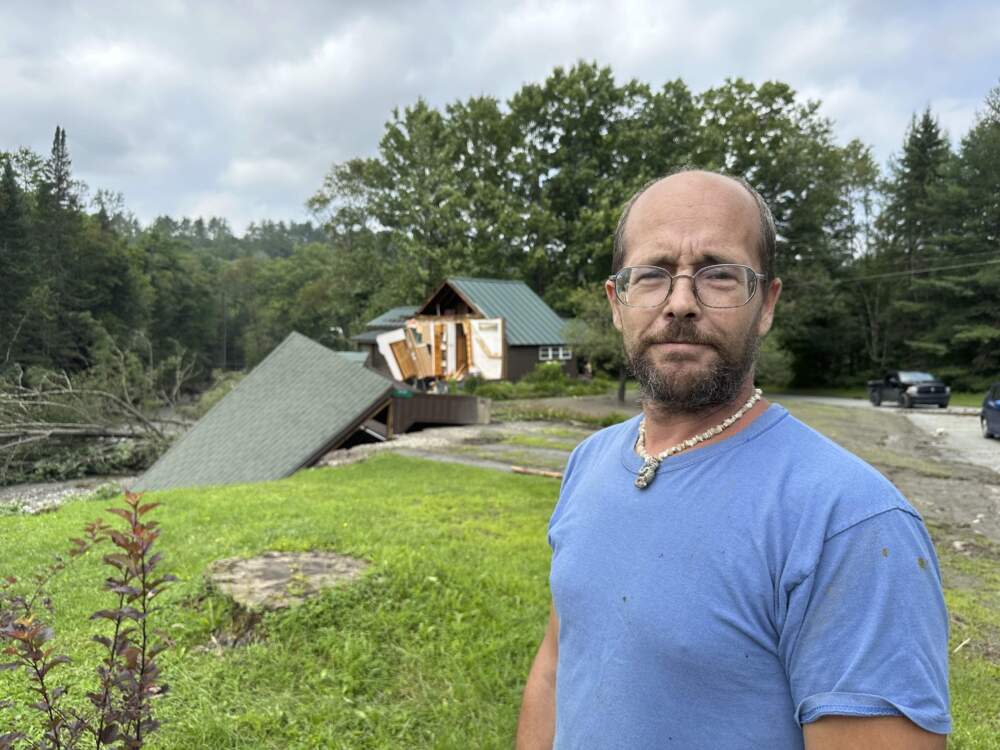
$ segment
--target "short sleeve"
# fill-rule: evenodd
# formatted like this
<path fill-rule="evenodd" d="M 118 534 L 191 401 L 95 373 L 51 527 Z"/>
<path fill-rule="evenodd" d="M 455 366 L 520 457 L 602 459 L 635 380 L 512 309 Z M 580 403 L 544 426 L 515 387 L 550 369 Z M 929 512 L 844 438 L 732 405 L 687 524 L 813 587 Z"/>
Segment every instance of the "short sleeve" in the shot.
<path fill-rule="evenodd" d="M 556 505 L 550 517 L 547 528 L 547 539 L 550 547 L 555 553 L 556 547 L 552 534 L 552 528 L 565 508 L 566 499 L 569 493 L 569 488 L 573 481 L 574 470 L 576 466 L 579 453 L 584 447 L 584 443 L 580 443 L 571 453 L 564 469 L 560 487 L 559 497 Z"/>
<path fill-rule="evenodd" d="M 788 676 L 798 724 L 810 723 L 826 715 L 876 716 L 903 715 L 928 732 L 947 734 L 950 730 L 947 667 L 948 617 L 944 602 L 938 566 L 932 543 L 920 518 L 904 509 L 884 511 L 827 538 L 813 572 L 790 592 L 786 618 L 779 638 L 779 649 Z"/>

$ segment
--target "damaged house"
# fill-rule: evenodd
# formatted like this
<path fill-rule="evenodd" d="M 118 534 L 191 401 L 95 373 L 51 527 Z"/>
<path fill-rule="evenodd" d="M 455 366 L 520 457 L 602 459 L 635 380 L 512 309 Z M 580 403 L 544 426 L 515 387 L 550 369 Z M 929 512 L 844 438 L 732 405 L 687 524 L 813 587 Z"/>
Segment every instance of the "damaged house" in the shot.
<path fill-rule="evenodd" d="M 255 482 L 279 479 L 319 462 L 327 452 L 367 442 L 379 442 L 424 426 L 485 423 L 489 421 L 489 400 L 470 396 L 447 396 L 420 392 L 368 368 L 361 352 L 336 352 L 300 334 L 293 332 L 202 418 L 181 436 L 133 486 L 134 491 Z"/>
<path fill-rule="evenodd" d="M 444 280 L 422 305 L 394 308 L 368 323 L 367 330 L 352 339 L 367 353 L 369 366 L 399 381 L 440 379 L 457 380 L 473 375 L 489 380 L 517 380 L 533 370 L 539 362 L 559 361 L 569 375 L 577 375 L 577 363 L 563 334 L 564 321 L 522 281 L 452 277 Z"/>
<path fill-rule="evenodd" d="M 576 374 L 576 362 L 562 332 L 564 321 L 523 282 L 459 277 L 445 279 L 421 305 L 392 308 L 370 322 L 365 332 L 353 338 L 361 352 L 337 352 L 293 332 L 163 455 L 134 485 L 136 491 L 263 481 L 281 478 L 318 462 L 329 451 L 367 442 L 389 440 L 395 435 L 428 426 L 485 423 L 489 421 L 489 400 L 466 395 L 441 395 L 425 390 L 431 380 L 458 380 L 474 375 L 489 380 L 516 380 L 531 372 L 539 362 L 560 362 L 568 374 Z"/>

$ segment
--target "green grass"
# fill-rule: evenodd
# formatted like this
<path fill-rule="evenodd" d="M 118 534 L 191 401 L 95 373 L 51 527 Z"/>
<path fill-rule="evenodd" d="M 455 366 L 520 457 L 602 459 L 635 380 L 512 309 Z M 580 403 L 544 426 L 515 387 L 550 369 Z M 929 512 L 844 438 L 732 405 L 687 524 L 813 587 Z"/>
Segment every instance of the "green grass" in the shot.
<path fill-rule="evenodd" d="M 158 494 L 166 568 L 183 579 L 165 598 L 159 622 L 178 643 L 161 658 L 172 691 L 159 706 L 164 726 L 151 748 L 468 748 L 507 748 L 511 745 L 523 681 L 545 625 L 548 607 L 546 526 L 559 486 L 551 479 L 511 475 L 394 456 L 381 456 L 363 464 L 305 472 L 280 483 Z M 230 616 L 220 597 L 205 597 L 204 570 L 214 559 L 277 550 L 329 549 L 362 557 L 374 563 L 359 584 L 329 593 L 294 610 L 265 617 L 266 640 L 218 655 L 201 649 Z M 77 502 L 44 517 L 0 517 L 0 573 L 24 574 L 44 562 L 108 503 Z M 103 573 L 97 559 L 85 559 L 56 582 L 58 648 L 70 654 L 78 664 L 57 671 L 77 685 L 91 674 L 88 614 L 108 603 L 97 590 Z M 12 675 L 0 672 L 0 695 L 11 695 Z M 0 732 L 15 714 L 0 712 Z"/>
<path fill-rule="evenodd" d="M 568 456 L 568 449 L 564 455 L 547 454 L 534 450 L 500 449 L 492 449 L 472 445 L 468 446 L 459 446 L 452 449 L 455 453 L 473 458 L 504 464 L 530 467 L 562 472 L 565 467 Z"/>
<path fill-rule="evenodd" d="M 382 454 L 366 462 L 345 467 L 307 471 L 281 482 L 206 490 L 182 490 L 156 494 L 166 568 L 182 579 L 163 599 L 158 622 L 177 642 L 161 659 L 171 691 L 158 705 L 163 726 L 151 748 L 510 748 L 523 682 L 545 625 L 549 599 L 546 524 L 558 491 L 557 481 Z M 1000 577 L 996 547 L 978 545 L 971 556 L 953 551 L 947 529 L 933 528 L 948 586 L 946 593 L 953 620 L 952 649 L 968 637 L 971 641 L 950 659 L 955 725 L 952 749 L 999 749 L 1000 661 L 995 647 L 1000 629 Z M 263 638 L 250 646 L 222 651 L 204 648 L 212 634 L 229 626 L 233 613 L 221 597 L 207 594 L 202 575 L 211 560 L 272 550 L 295 551 L 334 550 L 368 559 L 372 564 L 358 584 L 331 591 L 295 609 L 263 618 Z M 58 606 L 56 647 L 74 657 L 76 664 L 52 672 L 74 684 L 77 696 L 92 671 L 91 625 L 85 617 L 108 603 L 95 586 L 104 573 L 93 555 L 74 564 L 51 586 Z M 40 516 L 0 517 L 0 574 L 25 574 L 42 563 L 109 503 L 105 500 L 72 502 L 57 512 Z M 21 697 L 11 673 L 0 673 L 0 695 Z M 17 713 L 0 712 L 0 734 Z"/>
<path fill-rule="evenodd" d="M 980 540 L 973 548 L 960 553 L 950 544 L 955 531 L 944 526 L 931 525 L 930 530 L 937 543 L 937 551 L 946 583 L 945 596 L 951 619 L 949 646 L 952 653 L 950 660 L 950 681 L 953 716 L 956 725 L 948 746 L 954 750 L 995 750 L 1000 747 L 1000 653 L 1000 546 Z"/>
<path fill-rule="evenodd" d="M 572 451 L 583 438 L 576 439 L 572 437 L 562 438 L 546 436 L 547 435 L 514 435 L 503 439 L 503 444 L 568 451 Z"/>
<path fill-rule="evenodd" d="M 826 396 L 831 397 L 868 399 L 868 390 L 860 385 L 855 387 L 829 388 L 780 388 L 781 393 L 789 395 L 797 395 Z M 955 406 L 981 407 L 986 389 L 982 391 L 970 392 L 964 392 L 952 391 L 949 404 Z"/>
<path fill-rule="evenodd" d="M 584 412 L 561 408 L 550 408 L 534 405 L 528 402 L 494 404 L 492 408 L 492 417 L 494 421 L 514 421 L 518 420 L 532 421 L 568 422 L 597 428 L 609 426 L 629 419 L 631 415 L 619 412 L 613 412 L 607 415 L 598 417 Z"/>
<path fill-rule="evenodd" d="M 591 430 L 585 429 L 557 426 L 550 426 L 542 429 L 542 434 L 555 438 L 561 438 L 572 441 L 578 442 L 591 434 Z"/>

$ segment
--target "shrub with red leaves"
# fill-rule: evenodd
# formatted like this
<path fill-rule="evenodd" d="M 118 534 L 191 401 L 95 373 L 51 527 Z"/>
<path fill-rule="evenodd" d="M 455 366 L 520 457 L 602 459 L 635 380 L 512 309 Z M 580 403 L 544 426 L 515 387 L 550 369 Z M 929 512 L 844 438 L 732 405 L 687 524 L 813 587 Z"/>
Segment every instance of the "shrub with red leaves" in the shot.
<path fill-rule="evenodd" d="M 71 540 L 70 558 L 80 557 L 96 546 L 111 543 L 116 549 L 102 558 L 113 571 L 101 588 L 113 595 L 115 607 L 95 612 L 90 619 L 109 623 L 110 635 L 99 634 L 92 637 L 105 654 L 96 668 L 97 688 L 87 694 L 92 709 L 84 713 L 64 707 L 65 686 L 53 687 L 50 672 L 71 660 L 52 647 L 53 629 L 44 622 L 44 615 L 52 615 L 53 604 L 44 591 L 51 579 L 66 567 L 65 559 L 58 555 L 54 562 L 33 576 L 29 594 L 20 590 L 17 578 L 9 577 L 0 582 L 0 670 L 23 670 L 38 700 L 29 706 L 37 711 L 42 732 L 36 739 L 38 727 L 16 727 L 11 731 L 0 730 L 0 750 L 72 750 L 86 739 L 88 747 L 133 749 L 143 747 L 147 737 L 159 727 L 152 710 L 152 699 L 167 692 L 167 685 L 161 681 L 156 658 L 170 643 L 164 638 L 157 640 L 150 628 L 150 619 L 156 609 L 154 601 L 176 577 L 157 572 L 163 556 L 151 551 L 160 533 L 158 524 L 143 518 L 159 504 L 141 504 L 141 495 L 125 493 L 124 506 L 107 509 L 125 522 L 119 530 L 99 520 L 86 525 L 84 537 Z M 2 701 L 0 708 L 10 708 L 11 701 Z"/>

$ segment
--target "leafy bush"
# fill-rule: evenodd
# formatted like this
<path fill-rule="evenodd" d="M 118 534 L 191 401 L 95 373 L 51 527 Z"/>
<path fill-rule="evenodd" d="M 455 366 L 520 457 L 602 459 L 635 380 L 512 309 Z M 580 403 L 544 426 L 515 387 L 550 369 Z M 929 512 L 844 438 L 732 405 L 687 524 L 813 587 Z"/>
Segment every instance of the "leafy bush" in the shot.
<path fill-rule="evenodd" d="M 566 375 L 562 366 L 559 362 L 551 361 L 549 362 L 541 362 L 536 365 L 533 370 L 524 377 L 522 382 L 526 383 L 543 385 L 554 384 L 564 385 L 568 383 L 569 379 Z"/>
<path fill-rule="evenodd" d="M 212 375 L 212 385 L 193 403 L 182 406 L 178 409 L 184 417 L 196 420 L 200 419 L 237 386 L 245 376 L 245 372 L 213 370 Z"/>
<path fill-rule="evenodd" d="M 38 714 L 23 714 L 38 720 L 0 735 L 0 750 L 72 750 L 85 741 L 94 748 L 141 748 L 158 726 L 152 710 L 152 698 L 166 692 L 168 686 L 161 681 L 156 659 L 169 643 L 155 640 L 150 628 L 151 616 L 158 609 L 153 602 L 175 578 L 171 575 L 161 575 L 156 572 L 162 556 L 151 551 L 160 533 L 157 523 L 142 520 L 158 503 L 141 504 L 141 495 L 125 493 L 125 508 L 107 509 L 125 521 L 125 528 L 119 531 L 99 520 L 86 525 L 83 538 L 73 538 L 69 556 L 75 559 L 107 541 L 119 549 L 102 558 L 113 571 L 100 587 L 114 596 L 115 607 L 94 612 L 90 620 L 109 623 L 111 636 L 99 633 L 91 639 L 103 647 L 105 654 L 96 667 L 97 685 L 87 696 L 91 709 L 86 714 L 65 705 L 66 686 L 54 686 L 51 675 L 55 669 L 70 662 L 70 657 L 57 653 L 52 645 L 54 630 L 42 619 L 53 615 L 53 605 L 45 590 L 51 579 L 66 567 L 65 559 L 59 556 L 48 566 L 35 574 L 24 588 L 15 576 L 0 580 L 0 654 L 11 661 L 0 663 L 0 671 L 22 670 L 39 700 L 27 706 Z M 14 701 L 0 701 L 0 708 L 12 708 Z"/>
<path fill-rule="evenodd" d="M 485 381 L 477 377 L 468 378 L 462 382 L 464 392 L 499 401 L 515 399 L 594 395 L 606 394 L 613 384 L 605 378 L 595 378 L 590 381 L 573 378 L 566 374 L 561 364 L 557 362 L 541 362 L 519 382 L 499 381 Z"/>
<path fill-rule="evenodd" d="M 763 340 L 756 367 L 756 381 L 766 389 L 779 390 L 787 388 L 791 383 L 794 377 L 793 358 L 790 352 L 781 346 L 775 336 L 768 336 Z"/>
<path fill-rule="evenodd" d="M 166 447 L 165 443 L 117 438 L 98 438 L 88 442 L 70 441 L 63 442 L 54 440 L 40 442 L 21 448 L 7 467 L 2 484 L 15 484 L 27 482 L 58 481 L 90 476 L 108 476 L 139 473 L 152 465 Z"/>

